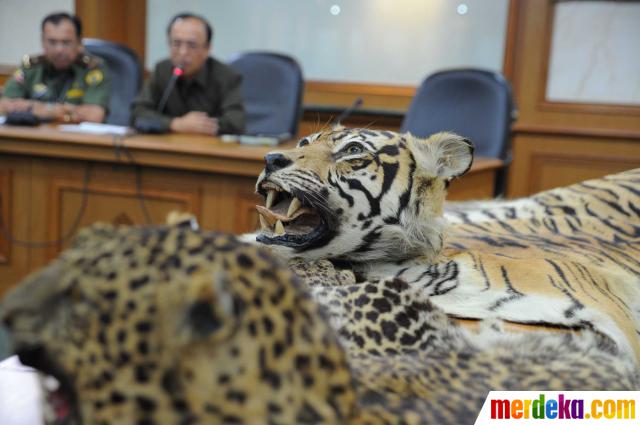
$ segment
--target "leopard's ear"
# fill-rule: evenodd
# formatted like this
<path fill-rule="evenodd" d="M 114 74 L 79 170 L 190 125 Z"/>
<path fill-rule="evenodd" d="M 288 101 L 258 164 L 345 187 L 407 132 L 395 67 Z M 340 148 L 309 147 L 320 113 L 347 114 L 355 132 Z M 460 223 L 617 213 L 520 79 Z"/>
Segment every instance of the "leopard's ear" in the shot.
<path fill-rule="evenodd" d="M 222 340 L 236 327 L 238 313 L 236 304 L 230 290 L 230 281 L 224 271 L 200 270 L 184 278 L 189 280 L 185 285 L 173 285 L 176 290 L 162 291 L 158 292 L 162 298 L 163 310 L 167 316 L 165 321 L 172 324 L 171 329 L 172 337 L 178 345 L 185 345 L 205 339 Z"/>
<path fill-rule="evenodd" d="M 199 229 L 197 219 L 193 214 L 185 212 L 179 211 L 172 211 L 168 213 L 166 220 L 166 224 L 170 226 L 183 227 L 188 227 L 195 231 Z"/>
<path fill-rule="evenodd" d="M 422 139 L 411 136 L 409 146 L 419 166 L 427 173 L 447 180 L 458 177 L 466 173 L 470 168 L 473 161 L 474 145 L 467 139 L 454 133 L 446 132 L 441 132 L 433 135 L 426 139 Z"/>

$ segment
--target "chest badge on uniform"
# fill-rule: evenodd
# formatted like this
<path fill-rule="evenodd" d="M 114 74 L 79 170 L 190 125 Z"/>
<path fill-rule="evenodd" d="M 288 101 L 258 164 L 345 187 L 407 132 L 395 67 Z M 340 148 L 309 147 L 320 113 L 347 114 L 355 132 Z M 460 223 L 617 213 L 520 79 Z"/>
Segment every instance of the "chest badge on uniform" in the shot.
<path fill-rule="evenodd" d="M 66 98 L 70 98 L 68 99 L 75 98 L 79 98 L 83 97 L 85 93 L 84 90 L 77 88 L 72 88 L 66 92 Z"/>
<path fill-rule="evenodd" d="M 33 90 L 33 94 L 37 96 L 41 96 L 45 94 L 48 90 L 47 86 L 45 84 L 41 83 L 37 83 L 36 85 L 35 83 L 32 89 Z"/>
<path fill-rule="evenodd" d="M 104 77 L 102 71 L 98 69 L 95 69 L 88 72 L 85 77 L 85 81 L 88 85 L 93 86 L 98 84 L 102 82 Z"/>

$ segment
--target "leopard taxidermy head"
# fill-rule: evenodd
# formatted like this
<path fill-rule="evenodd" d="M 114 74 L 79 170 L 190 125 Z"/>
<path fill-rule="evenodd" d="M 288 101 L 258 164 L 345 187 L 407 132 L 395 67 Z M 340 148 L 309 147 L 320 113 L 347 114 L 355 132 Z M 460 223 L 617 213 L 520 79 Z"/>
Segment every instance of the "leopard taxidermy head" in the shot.
<path fill-rule="evenodd" d="M 186 424 L 275 423 L 307 423 L 312 422 L 341 423 L 354 412 L 355 394 L 346 356 L 320 310 L 283 263 L 262 247 L 248 246 L 227 235 L 201 232 L 184 225 L 146 228 L 116 228 L 109 225 L 96 225 L 81 232 L 72 247 L 44 269 L 32 275 L 0 302 L 0 323 L 10 332 L 13 349 L 23 363 L 36 368 L 43 378 L 43 392 L 47 401 L 44 413 L 47 424 L 64 425 Z"/>

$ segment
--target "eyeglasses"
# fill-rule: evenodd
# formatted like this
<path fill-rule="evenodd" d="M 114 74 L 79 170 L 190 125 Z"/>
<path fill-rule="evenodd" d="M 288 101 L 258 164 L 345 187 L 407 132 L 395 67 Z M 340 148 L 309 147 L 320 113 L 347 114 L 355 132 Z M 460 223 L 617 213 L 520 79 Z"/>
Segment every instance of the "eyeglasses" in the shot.
<path fill-rule="evenodd" d="M 73 40 L 64 40 L 48 39 L 44 39 L 44 44 L 48 47 L 52 48 L 56 48 L 58 45 L 64 49 L 69 49 L 75 46 L 77 41 Z"/>
<path fill-rule="evenodd" d="M 169 40 L 169 44 L 171 49 L 174 50 L 180 50 L 183 45 L 186 49 L 190 51 L 194 51 L 203 48 L 207 46 L 207 44 L 200 44 L 196 42 L 192 41 L 176 40 Z"/>

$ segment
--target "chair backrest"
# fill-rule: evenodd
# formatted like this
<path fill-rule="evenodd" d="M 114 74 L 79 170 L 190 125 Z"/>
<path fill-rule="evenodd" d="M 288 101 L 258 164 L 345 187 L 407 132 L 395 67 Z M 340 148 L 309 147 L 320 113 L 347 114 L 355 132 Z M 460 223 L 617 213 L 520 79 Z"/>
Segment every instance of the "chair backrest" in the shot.
<path fill-rule="evenodd" d="M 471 140 L 475 146 L 475 155 L 498 158 L 507 161 L 509 157 L 510 128 L 514 112 L 511 86 L 500 73 L 490 71 L 473 69 L 457 69 L 438 72 L 427 77 L 418 89 L 402 124 L 401 130 L 410 132 L 417 136 L 424 137 L 440 131 L 452 131 Z"/>
<path fill-rule="evenodd" d="M 242 91 L 246 113 L 246 134 L 255 135 L 279 135 L 288 134 L 292 136 L 296 135 L 302 110 L 302 100 L 304 84 L 302 71 L 295 59 L 285 55 L 267 52 L 248 52 L 234 57 L 229 64 L 243 75 Z"/>
<path fill-rule="evenodd" d="M 112 83 L 111 96 L 109 110 L 106 122 L 110 124 L 123 125 L 129 125 L 130 109 L 130 104 L 139 91 L 142 80 L 142 69 L 134 51 L 128 47 L 124 45 L 104 40 L 94 39 L 84 39 L 83 43 L 86 51 L 103 59 L 110 71 Z"/>

